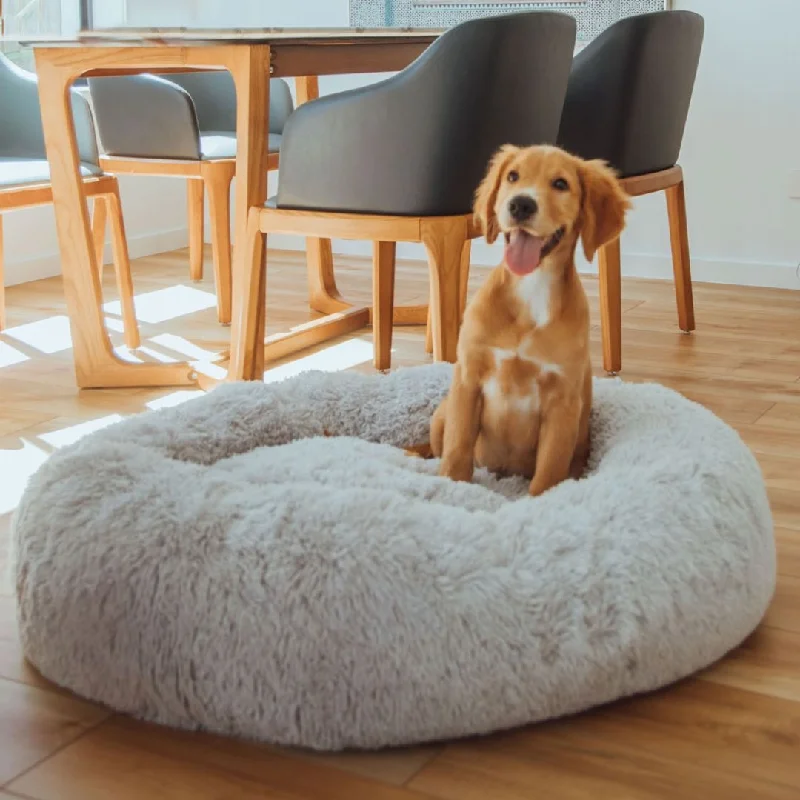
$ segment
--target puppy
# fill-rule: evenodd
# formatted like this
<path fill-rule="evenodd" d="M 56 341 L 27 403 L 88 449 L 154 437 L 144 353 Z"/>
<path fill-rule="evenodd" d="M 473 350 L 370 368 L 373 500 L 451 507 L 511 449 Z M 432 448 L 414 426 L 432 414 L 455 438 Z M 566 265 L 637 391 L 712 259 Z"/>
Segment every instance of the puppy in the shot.
<path fill-rule="evenodd" d="M 504 262 L 492 272 L 465 311 L 451 389 L 431 420 L 431 450 L 441 461 L 440 474 L 459 481 L 470 481 L 476 464 L 498 474 L 519 474 L 531 479 L 529 493 L 537 497 L 570 476 L 581 477 L 588 454 L 592 384 L 589 348 L 589 313 L 587 300 L 573 260 L 579 236 L 590 261 L 598 248 L 621 235 L 630 201 L 611 169 L 602 162 L 581 160 L 554 147 L 504 147 L 495 156 L 475 197 L 475 216 L 490 244 L 502 233 L 505 239 Z"/>

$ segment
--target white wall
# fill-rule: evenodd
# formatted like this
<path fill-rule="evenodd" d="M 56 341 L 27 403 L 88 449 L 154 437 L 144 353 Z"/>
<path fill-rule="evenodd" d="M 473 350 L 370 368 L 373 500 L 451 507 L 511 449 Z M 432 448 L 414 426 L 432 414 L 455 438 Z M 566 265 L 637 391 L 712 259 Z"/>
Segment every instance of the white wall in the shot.
<path fill-rule="evenodd" d="M 703 280 L 800 288 L 796 271 L 800 258 L 800 201 L 788 199 L 788 172 L 800 168 L 800 60 L 795 53 L 800 29 L 800 4 L 795 0 L 761 0 L 729 2 L 725 0 L 676 0 L 675 7 L 699 11 L 706 19 L 706 39 L 681 159 L 687 177 L 687 200 L 695 278 Z M 263 0 L 257 4 L 235 0 L 130 0 L 128 24 L 190 24 L 201 19 L 203 25 L 347 26 L 348 0 Z M 133 253 L 185 241 L 183 189 L 179 182 L 130 178 L 122 190 Z M 624 271 L 628 274 L 671 276 L 666 216 L 663 197 L 655 196 L 638 200 L 623 241 Z M 50 226 L 40 226 L 47 212 L 20 212 L 16 229 L 7 223 L 8 275 L 12 281 L 25 275 L 25 260 L 55 266 L 55 236 Z M 370 80 L 376 76 L 321 78 L 321 92 L 327 93 Z M 473 250 L 476 263 L 497 263 L 499 250 L 477 242 Z M 335 243 L 336 251 L 369 254 L 369 246 L 361 243 Z M 300 246 L 300 242 L 273 237 L 274 246 Z M 403 247 L 400 254 L 422 257 L 419 248 Z M 193 16 L 202 7 L 202 17 Z"/>
<path fill-rule="evenodd" d="M 800 59 L 797 54 L 800 25 L 800 4 L 793 0 L 763 0 L 727 2 L 723 0 L 675 0 L 675 8 L 698 11 L 706 18 L 706 32 L 702 58 L 681 156 L 687 183 L 687 198 L 694 273 L 698 279 L 800 288 L 796 267 L 800 261 L 800 201 L 789 199 L 789 171 L 800 169 Z M 628 268 L 641 273 L 669 274 L 669 247 L 662 197 L 654 196 L 639 201 L 623 242 Z"/>

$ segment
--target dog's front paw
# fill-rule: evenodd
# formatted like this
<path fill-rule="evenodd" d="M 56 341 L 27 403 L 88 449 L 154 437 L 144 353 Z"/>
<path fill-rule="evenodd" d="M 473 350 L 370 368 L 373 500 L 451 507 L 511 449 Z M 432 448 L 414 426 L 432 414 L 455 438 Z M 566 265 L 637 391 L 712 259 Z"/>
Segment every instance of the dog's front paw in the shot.
<path fill-rule="evenodd" d="M 471 482 L 474 470 L 474 463 L 470 460 L 461 460 L 443 459 L 439 472 L 440 476 L 449 478 L 454 481 L 461 482 Z"/>

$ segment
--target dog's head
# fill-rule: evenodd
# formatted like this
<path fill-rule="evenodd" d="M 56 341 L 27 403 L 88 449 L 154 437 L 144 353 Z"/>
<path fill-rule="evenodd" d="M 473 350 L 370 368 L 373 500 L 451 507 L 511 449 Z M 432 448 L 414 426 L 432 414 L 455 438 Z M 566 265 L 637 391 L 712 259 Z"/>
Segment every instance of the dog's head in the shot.
<path fill-rule="evenodd" d="M 587 259 L 591 261 L 598 248 L 618 237 L 624 228 L 626 212 L 631 203 L 613 172 L 604 162 L 583 160 L 554 147 L 542 146 L 523 148 L 506 145 L 493 157 L 487 173 L 476 194 L 474 212 L 488 242 L 493 243 L 502 232 L 505 238 L 505 265 L 515 275 L 529 275 L 551 256 L 572 254 L 580 235 Z"/>

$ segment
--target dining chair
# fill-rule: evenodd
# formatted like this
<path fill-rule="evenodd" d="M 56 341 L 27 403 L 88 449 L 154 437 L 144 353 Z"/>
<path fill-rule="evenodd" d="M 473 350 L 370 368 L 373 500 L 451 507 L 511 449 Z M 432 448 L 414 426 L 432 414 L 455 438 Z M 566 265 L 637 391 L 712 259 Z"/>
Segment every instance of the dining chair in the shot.
<path fill-rule="evenodd" d="M 53 203 L 53 198 L 41 120 L 37 81 L 34 75 L 22 69 L 0 53 L 0 331 L 6 326 L 3 256 L 3 215 L 7 212 Z M 80 157 L 85 197 L 93 199 L 93 229 L 96 253 L 96 279 L 101 283 L 106 226 L 110 219 L 112 252 L 124 328 L 124 341 L 132 349 L 139 347 L 140 337 L 134 307 L 131 273 L 117 178 L 102 171 L 100 164 L 94 125 L 88 100 L 73 90 L 71 100 Z"/>
<path fill-rule="evenodd" d="M 299 107 L 286 124 L 281 152 L 281 175 L 276 199 L 250 211 L 247 242 L 249 281 L 242 321 L 247 341 L 261 343 L 264 331 L 265 234 L 282 232 L 308 237 L 310 254 L 315 241 L 332 238 L 373 241 L 373 307 L 353 308 L 338 295 L 331 266 L 323 264 L 310 281 L 318 310 L 325 300 L 326 318 L 306 325 L 289 343 L 287 335 L 268 340 L 265 352 L 245 352 L 242 372 L 257 375 L 265 357 L 274 357 L 372 323 L 375 346 L 375 366 L 382 371 L 390 367 L 393 323 L 426 324 L 428 306 L 393 307 L 396 242 L 421 242 L 427 253 L 430 278 L 430 302 L 434 358 L 453 362 L 466 293 L 471 239 L 479 235 L 471 212 L 473 196 L 491 156 L 501 145 L 555 142 L 575 43 L 576 27 L 572 16 L 548 12 L 527 12 L 472 20 L 446 31 L 412 65 L 380 83 L 314 100 Z"/>
<path fill-rule="evenodd" d="M 666 195 L 679 323 L 680 329 L 689 334 L 695 327 L 683 173 L 678 160 L 698 67 L 704 33 L 704 19 L 690 11 L 664 11 L 630 17 L 613 24 L 576 56 L 571 72 L 558 139 L 563 148 L 586 159 L 604 159 L 616 169 L 627 192 L 633 197 L 663 191 Z M 621 251 L 619 239 L 598 251 L 604 367 L 610 374 L 621 371 Z"/>
<path fill-rule="evenodd" d="M 103 152 L 100 162 L 105 171 L 116 174 L 182 177 L 187 179 L 190 275 L 197 282 L 203 278 L 204 196 L 207 191 L 219 322 L 228 325 L 231 320 L 230 184 L 235 174 L 236 140 L 236 96 L 234 84 L 229 72 L 214 72 L 158 74 L 88 79 Z M 274 78 L 270 83 L 270 126 L 268 170 L 277 170 L 284 126 L 293 109 L 292 97 L 287 82 Z"/>

